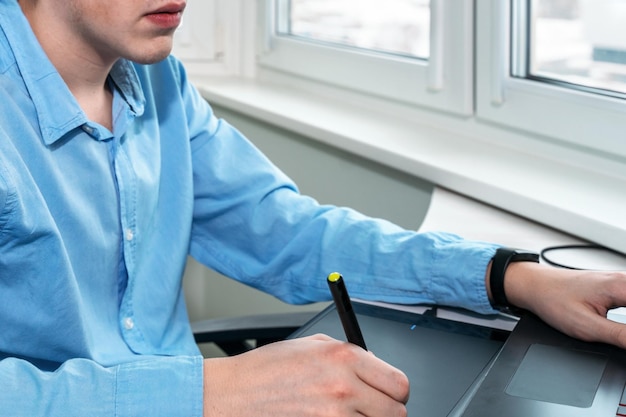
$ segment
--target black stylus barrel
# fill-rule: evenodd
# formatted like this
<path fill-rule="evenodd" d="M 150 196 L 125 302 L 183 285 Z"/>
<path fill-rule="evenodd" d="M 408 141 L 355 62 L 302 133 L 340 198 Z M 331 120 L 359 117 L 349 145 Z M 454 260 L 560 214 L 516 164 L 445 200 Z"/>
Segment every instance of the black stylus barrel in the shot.
<path fill-rule="evenodd" d="M 333 272 L 328 276 L 327 281 L 341 322 L 348 342 L 355 344 L 367 350 L 361 330 L 351 303 L 349 295 L 342 276 L 338 272 Z"/>

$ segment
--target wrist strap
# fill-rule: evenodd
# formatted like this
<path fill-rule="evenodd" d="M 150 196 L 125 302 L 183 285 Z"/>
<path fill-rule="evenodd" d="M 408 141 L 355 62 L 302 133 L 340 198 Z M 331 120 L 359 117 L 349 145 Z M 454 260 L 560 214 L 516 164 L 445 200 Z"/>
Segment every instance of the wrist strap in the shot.
<path fill-rule="evenodd" d="M 490 287 L 493 307 L 500 310 L 512 307 L 509 303 L 504 290 L 504 284 L 505 274 L 509 264 L 512 262 L 522 261 L 539 262 L 539 256 L 537 253 L 525 251 L 502 247 L 497 249 L 495 254 L 492 259 L 490 275 Z"/>

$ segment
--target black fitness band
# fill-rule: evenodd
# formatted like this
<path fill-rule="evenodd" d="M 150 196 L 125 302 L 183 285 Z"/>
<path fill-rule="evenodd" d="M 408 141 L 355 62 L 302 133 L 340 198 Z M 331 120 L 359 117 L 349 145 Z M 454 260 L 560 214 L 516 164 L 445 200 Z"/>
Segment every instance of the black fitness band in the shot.
<path fill-rule="evenodd" d="M 504 286 L 505 273 L 510 263 L 513 262 L 525 261 L 538 263 L 540 258 L 538 253 L 522 250 L 503 247 L 497 249 L 492 259 L 490 274 L 490 287 L 492 298 L 492 304 L 494 308 L 503 311 L 510 310 L 513 306 L 509 304 L 508 300 L 505 293 Z"/>

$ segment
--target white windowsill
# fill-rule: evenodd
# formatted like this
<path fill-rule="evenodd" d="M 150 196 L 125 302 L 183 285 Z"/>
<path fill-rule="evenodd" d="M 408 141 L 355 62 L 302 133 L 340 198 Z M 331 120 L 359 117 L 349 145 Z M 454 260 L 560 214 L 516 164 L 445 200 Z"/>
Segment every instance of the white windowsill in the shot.
<path fill-rule="evenodd" d="M 520 150 L 494 145 L 495 138 L 477 140 L 485 131 L 492 132 L 497 129 L 492 126 L 486 128 L 475 120 L 453 120 L 448 124 L 432 122 L 437 118 L 419 122 L 404 117 L 381 112 L 331 99 L 316 94 L 261 81 L 236 78 L 214 78 L 193 80 L 203 95 L 209 102 L 296 132 L 322 142 L 393 167 L 457 192 L 593 242 L 599 243 L 626 253 L 626 183 L 625 179 L 531 155 Z"/>

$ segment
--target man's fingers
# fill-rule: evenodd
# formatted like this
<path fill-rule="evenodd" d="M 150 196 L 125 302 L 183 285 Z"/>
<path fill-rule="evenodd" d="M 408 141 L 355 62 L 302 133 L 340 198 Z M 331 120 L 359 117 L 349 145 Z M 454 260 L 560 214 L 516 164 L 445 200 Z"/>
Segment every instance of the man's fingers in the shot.
<path fill-rule="evenodd" d="M 600 316 L 596 316 L 593 320 L 593 326 L 590 326 L 593 332 L 587 340 L 602 342 L 615 345 L 623 349 L 626 349 L 626 324 L 618 323 Z M 585 339 L 585 335 L 580 338 Z"/>
<path fill-rule="evenodd" d="M 367 384 L 379 390 L 393 399 L 406 404 L 409 397 L 410 385 L 407 376 L 400 370 L 392 366 L 368 352 L 370 359 L 367 363 L 367 367 L 361 367 L 357 368 L 357 376 Z"/>

